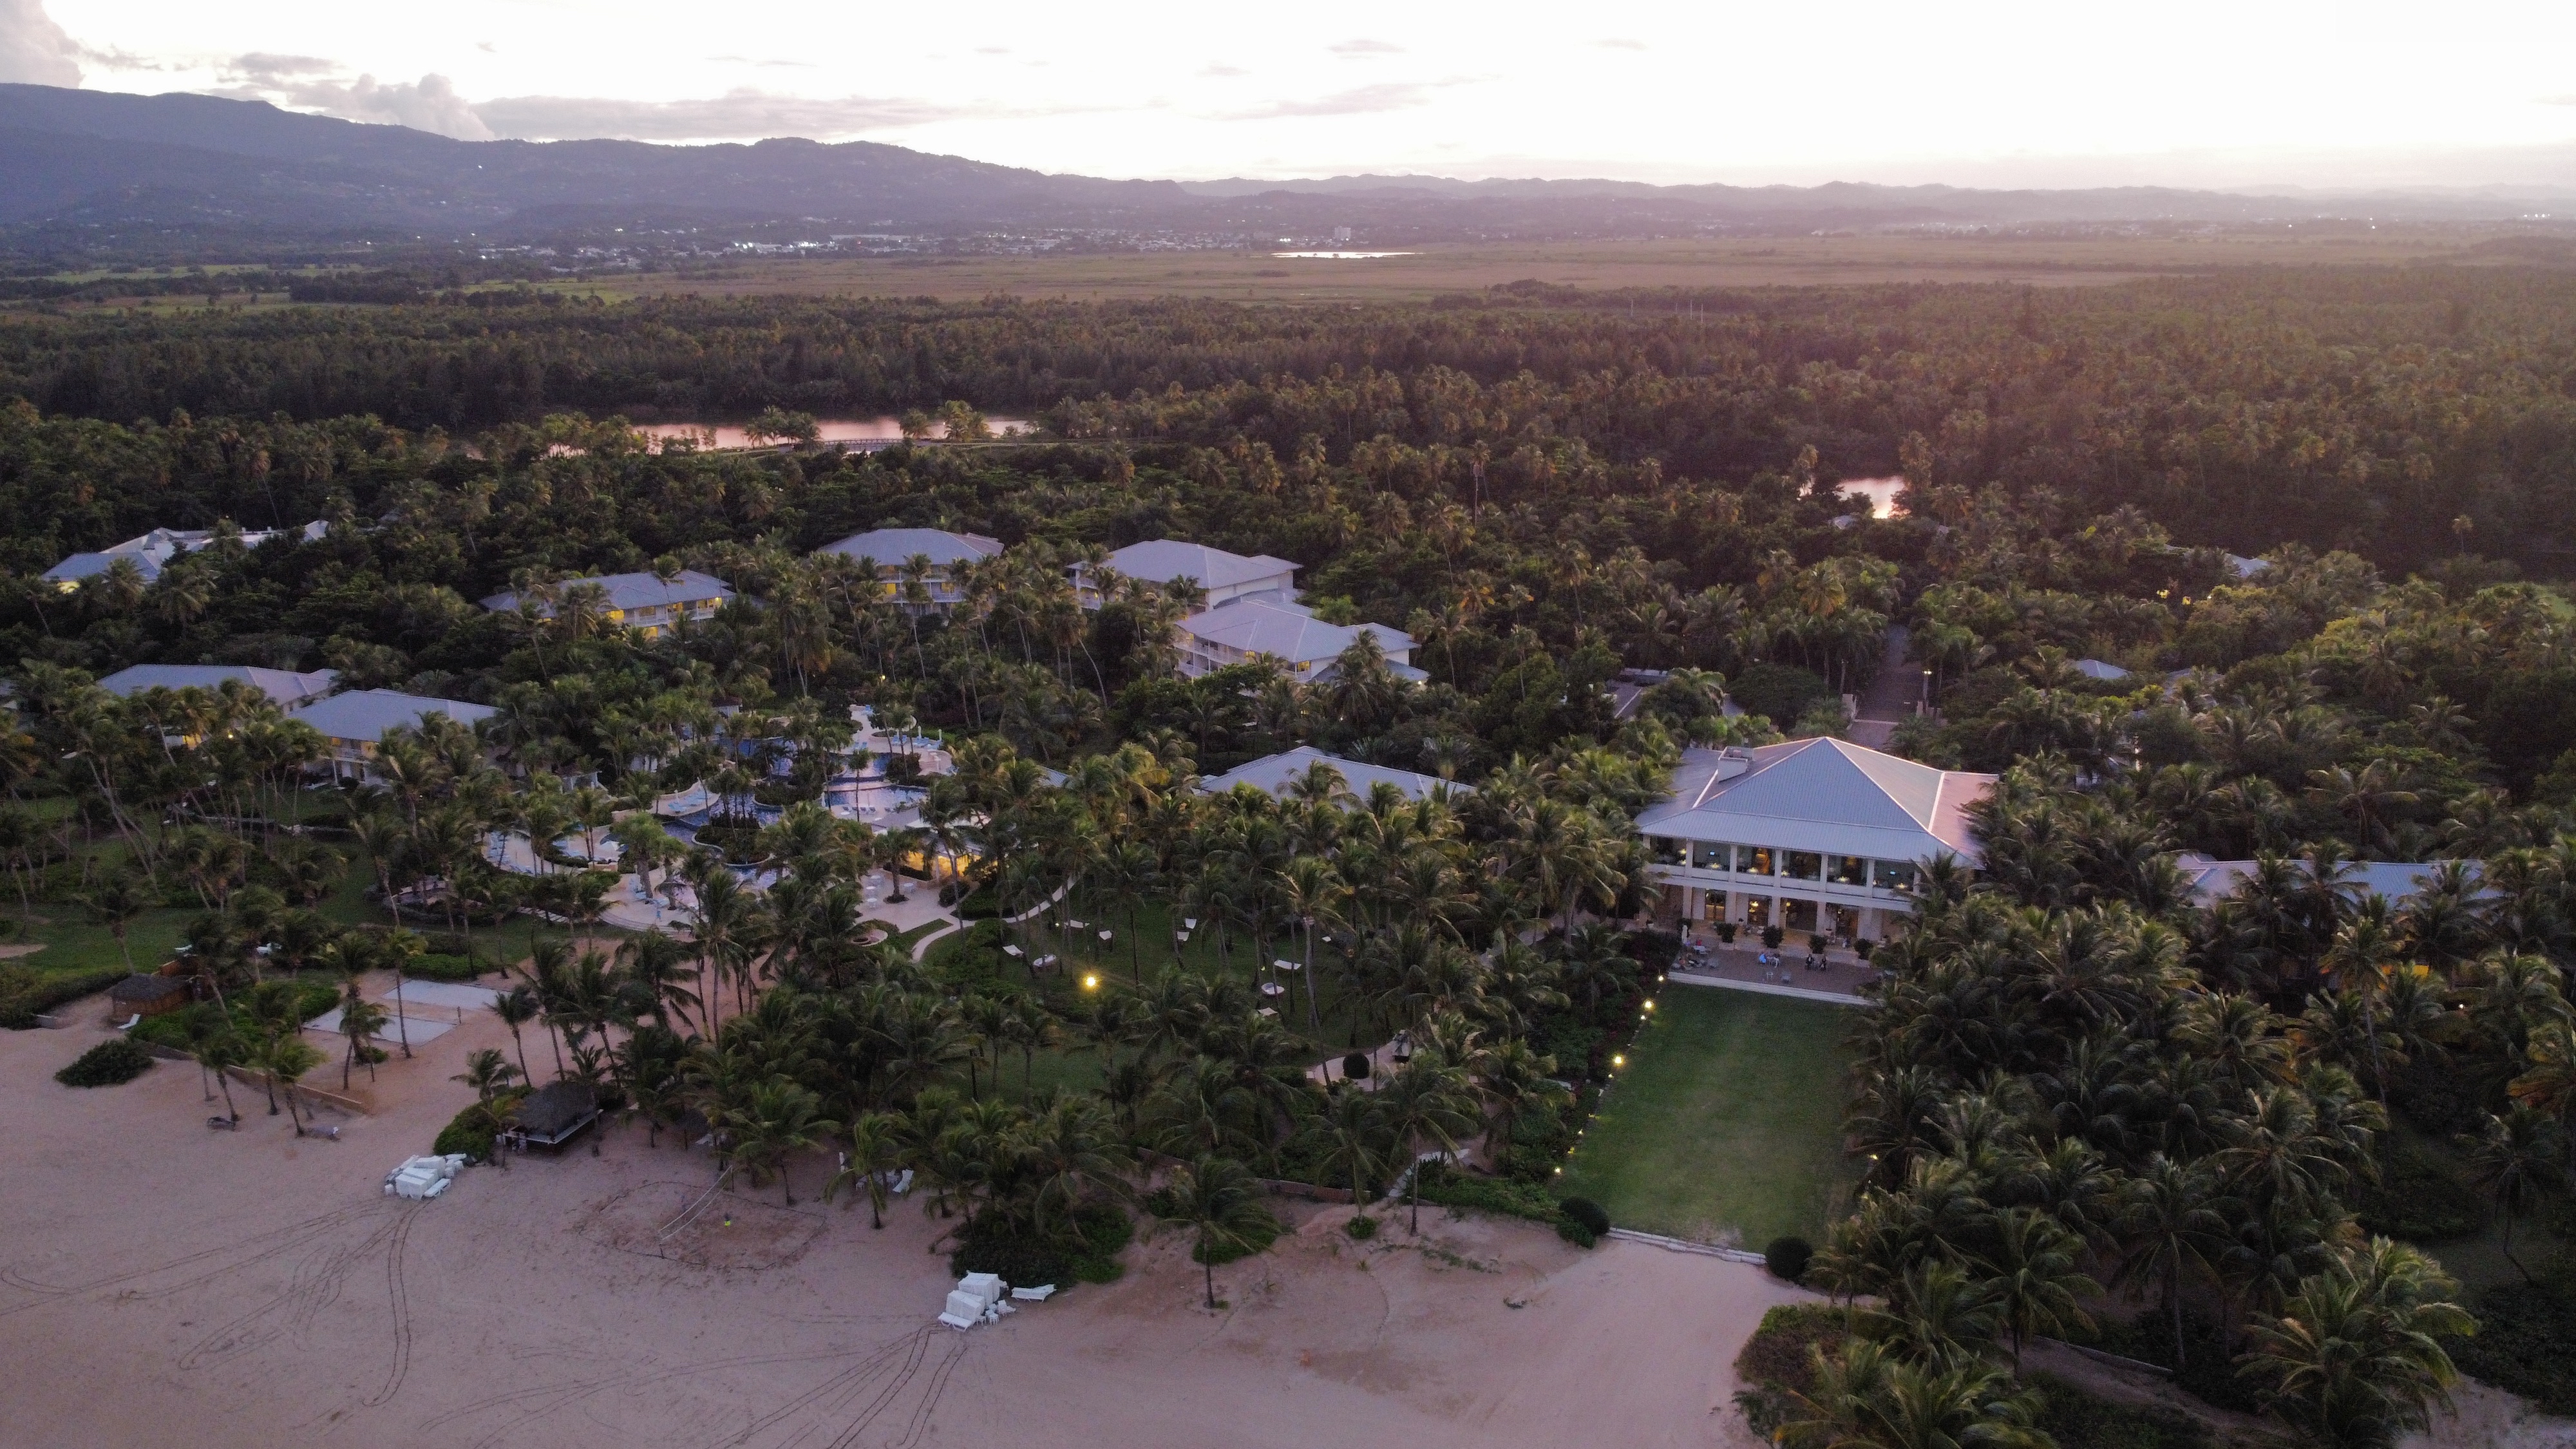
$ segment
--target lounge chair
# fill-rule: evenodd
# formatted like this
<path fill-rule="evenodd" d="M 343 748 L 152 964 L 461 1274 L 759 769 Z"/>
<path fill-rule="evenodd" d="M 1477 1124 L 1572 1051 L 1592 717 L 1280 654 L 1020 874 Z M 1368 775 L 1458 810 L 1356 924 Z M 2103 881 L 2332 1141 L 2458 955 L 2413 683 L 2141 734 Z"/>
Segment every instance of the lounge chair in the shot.
<path fill-rule="evenodd" d="M 136 1013 L 123 1022 L 116 1025 L 115 1030 L 121 1033 L 129 1031 L 140 1023 L 142 1017 L 140 1013 Z"/>

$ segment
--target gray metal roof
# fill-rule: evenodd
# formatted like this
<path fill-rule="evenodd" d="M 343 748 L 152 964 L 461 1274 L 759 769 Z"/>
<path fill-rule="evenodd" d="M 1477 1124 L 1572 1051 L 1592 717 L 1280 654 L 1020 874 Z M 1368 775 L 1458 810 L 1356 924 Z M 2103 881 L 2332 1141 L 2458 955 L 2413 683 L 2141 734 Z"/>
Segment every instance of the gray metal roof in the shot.
<path fill-rule="evenodd" d="M 338 694 L 296 711 L 293 717 L 311 725 L 328 739 L 378 742 L 389 731 L 399 727 L 417 728 L 427 715 L 439 712 L 469 727 L 498 713 L 493 707 L 461 701 L 411 695 L 389 690 L 377 689 Z"/>
<path fill-rule="evenodd" d="M 1308 745 L 1255 760 L 1199 783 L 1204 793 L 1218 794 L 1246 784 L 1275 796 L 1285 796 L 1293 783 L 1304 778 L 1313 765 L 1320 763 L 1337 771 L 1352 794 L 1364 797 L 1379 783 L 1391 784 L 1411 800 L 1421 800 L 1443 789 L 1452 794 L 1472 794 L 1472 788 L 1435 776 L 1328 755 Z"/>
<path fill-rule="evenodd" d="M 156 688 L 175 690 L 186 688 L 217 690 L 225 681 L 238 681 L 260 690 L 283 709 L 293 709 L 328 695 L 339 674 L 331 669 L 305 673 L 236 665 L 179 665 L 149 664 L 128 667 L 98 681 L 101 688 L 115 696 L 126 697 Z"/>
<path fill-rule="evenodd" d="M 1364 632 L 1374 634 L 1389 657 L 1405 659 L 1416 642 L 1403 632 L 1374 622 L 1345 627 L 1325 622 L 1300 605 L 1248 598 L 1228 602 L 1182 620 L 1180 628 L 1197 638 L 1249 654 L 1267 654 L 1294 663 L 1319 663 L 1335 659 Z"/>
<path fill-rule="evenodd" d="M 1211 590 L 1295 573 L 1299 564 L 1265 555 L 1247 557 L 1199 544 L 1167 539 L 1137 543 L 1111 553 L 1106 564 L 1126 577 L 1149 583 L 1163 583 L 1175 578 L 1192 578 Z"/>
<path fill-rule="evenodd" d="M 722 581 L 693 570 L 685 570 L 668 583 L 647 571 L 561 580 L 557 590 L 593 583 L 605 590 L 610 608 L 622 611 L 714 600 L 720 602 L 734 598 L 734 591 Z M 497 613 L 518 608 L 517 594 L 507 591 L 480 600 L 484 607 Z M 540 613 L 550 618 L 553 610 L 541 607 Z"/>
<path fill-rule="evenodd" d="M 177 530 L 158 528 L 100 551 L 73 553 L 40 576 L 48 582 L 67 583 L 104 573 L 119 557 L 133 559 L 147 583 L 156 581 L 164 564 L 182 552 L 192 552 L 210 545 L 216 537 L 216 530 Z M 291 534 L 305 541 L 319 540 L 327 531 L 327 521 L 316 520 L 296 529 L 279 529 L 241 533 L 240 540 L 245 548 L 255 548 L 275 538 Z"/>
<path fill-rule="evenodd" d="M 1001 542 L 989 537 L 925 528 L 883 528 L 853 535 L 822 547 L 817 552 L 842 554 L 852 559 L 870 559 L 882 570 L 898 569 L 916 555 L 926 555 L 932 564 L 943 566 L 992 557 L 1004 551 Z"/>
<path fill-rule="evenodd" d="M 2392 904 L 2400 904 L 2419 893 L 2442 864 L 2438 862 L 2391 862 L 2355 861 L 2342 885 L 2354 896 L 2381 895 Z M 2178 857 L 2178 863 L 2189 882 L 2195 901 L 2205 906 L 2233 893 L 2259 867 L 2256 860 L 2217 860 L 2187 852 Z M 2308 868 L 2303 862 L 2291 861 L 2292 867 L 2304 877 Z"/>
<path fill-rule="evenodd" d="M 1900 860 L 1918 860 L 1946 851 L 1975 866 L 1982 858 L 1964 811 L 1992 787 L 1994 775 L 1941 770 L 1833 738 L 1813 738 L 1742 750 L 1689 749 L 1675 772 L 1673 798 L 1638 815 L 1637 829 L 1645 834 Z"/>

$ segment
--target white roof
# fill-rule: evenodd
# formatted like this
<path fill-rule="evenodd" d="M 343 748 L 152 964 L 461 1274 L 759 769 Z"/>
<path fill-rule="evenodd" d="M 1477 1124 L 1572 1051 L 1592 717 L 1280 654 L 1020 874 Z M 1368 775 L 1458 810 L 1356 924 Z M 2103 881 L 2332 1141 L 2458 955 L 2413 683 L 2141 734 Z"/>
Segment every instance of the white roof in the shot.
<path fill-rule="evenodd" d="M 2441 864 L 2434 862 L 2384 862 L 2354 861 L 2342 884 L 2355 896 L 2377 894 L 2397 905 L 2418 894 Z M 2195 902 L 2205 906 L 2233 893 L 2258 868 L 2257 860 L 2218 860 L 2186 851 L 2176 859 L 2190 885 Z M 2292 860 L 2292 868 L 2304 876 L 2307 870 L 2304 862 Z"/>
<path fill-rule="evenodd" d="M 106 572 L 117 558 L 132 558 L 147 583 L 156 581 L 163 565 L 181 552 L 192 552 L 210 545 L 217 535 L 214 530 L 176 530 L 156 528 L 143 535 L 118 543 L 103 551 L 74 553 L 40 576 L 48 582 L 68 583 Z M 245 548 L 256 548 L 274 538 L 291 533 L 307 542 L 324 537 L 328 523 L 317 519 L 295 530 L 282 529 L 241 533 L 240 540 Z"/>
<path fill-rule="evenodd" d="M 1304 777 L 1312 765 L 1320 762 L 1338 771 L 1351 793 L 1365 798 L 1378 783 L 1391 784 L 1412 800 L 1420 800 L 1442 790 L 1455 794 L 1473 793 L 1471 788 L 1439 777 L 1332 756 L 1307 745 L 1255 760 L 1200 782 L 1199 789 L 1215 795 L 1248 784 L 1276 797 L 1286 795 L 1292 783 Z"/>
<path fill-rule="evenodd" d="M 1163 583 L 1175 578 L 1192 578 L 1211 590 L 1295 573 L 1299 564 L 1265 555 L 1246 557 L 1203 545 L 1165 539 L 1136 543 L 1111 553 L 1106 564 L 1124 576 L 1147 583 Z"/>
<path fill-rule="evenodd" d="M 935 566 L 993 557 L 1003 551 L 1003 544 L 990 537 L 925 528 L 884 528 L 852 535 L 816 550 L 871 560 L 882 569 L 899 568 L 915 555 L 926 555 Z"/>
<path fill-rule="evenodd" d="M 99 680 L 100 687 L 115 696 L 126 697 L 154 688 L 177 690 L 190 687 L 214 691 L 227 681 L 239 681 L 260 690 L 282 708 L 291 709 L 330 693 L 338 671 L 326 670 L 307 673 L 234 665 L 179 665 L 149 664 L 132 666 Z"/>
<path fill-rule="evenodd" d="M 560 580 L 558 590 L 586 584 L 600 586 L 607 594 L 609 608 L 625 611 L 676 604 L 690 604 L 709 599 L 721 601 L 734 597 L 734 591 L 720 580 L 693 570 L 684 570 L 668 583 L 648 571 Z M 497 613 L 518 608 L 516 593 L 507 591 L 481 599 L 482 606 Z"/>
<path fill-rule="evenodd" d="M 2085 678 L 2102 681 L 2115 681 L 2129 677 L 2131 670 L 2097 659 L 2086 658 L 2075 661 L 2071 666 L 2074 671 Z"/>
<path fill-rule="evenodd" d="M 1994 775 L 1945 771 L 1837 739 L 1811 738 L 1743 750 L 1689 749 L 1675 772 L 1672 798 L 1639 814 L 1640 833 L 1895 860 L 1922 860 L 1946 851 L 1974 867 L 1982 858 L 1964 811 L 1992 787 Z"/>
<path fill-rule="evenodd" d="M 1269 654 L 1292 663 L 1322 663 L 1335 659 L 1363 633 L 1373 633 L 1389 656 L 1406 656 L 1416 642 L 1404 632 L 1371 622 L 1346 627 L 1319 620 L 1304 605 L 1249 598 L 1230 601 L 1181 621 L 1180 627 L 1194 637 L 1248 654 Z"/>
<path fill-rule="evenodd" d="M 338 740 L 379 741 L 387 731 L 400 727 L 417 728 L 427 715 L 438 712 L 469 726 L 498 713 L 494 707 L 441 698 L 414 696 L 390 690 L 376 689 L 334 695 L 296 712 L 293 717 L 311 725 L 326 737 Z"/>

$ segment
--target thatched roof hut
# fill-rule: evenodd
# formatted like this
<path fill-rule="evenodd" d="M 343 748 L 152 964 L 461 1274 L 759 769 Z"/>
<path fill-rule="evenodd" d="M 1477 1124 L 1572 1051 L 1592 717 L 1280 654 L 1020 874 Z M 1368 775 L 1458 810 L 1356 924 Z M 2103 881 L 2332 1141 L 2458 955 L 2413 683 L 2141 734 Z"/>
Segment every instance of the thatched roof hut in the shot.
<path fill-rule="evenodd" d="M 514 1115 L 514 1135 L 522 1145 L 554 1147 L 566 1142 L 599 1116 L 596 1092 L 588 1083 L 561 1079 L 535 1091 L 521 1103 Z"/>
<path fill-rule="evenodd" d="M 109 994 L 111 1008 L 120 1021 L 132 1015 L 155 1016 L 189 1005 L 192 995 L 188 981 L 182 978 L 156 975 L 137 974 L 129 976 L 112 987 Z"/>

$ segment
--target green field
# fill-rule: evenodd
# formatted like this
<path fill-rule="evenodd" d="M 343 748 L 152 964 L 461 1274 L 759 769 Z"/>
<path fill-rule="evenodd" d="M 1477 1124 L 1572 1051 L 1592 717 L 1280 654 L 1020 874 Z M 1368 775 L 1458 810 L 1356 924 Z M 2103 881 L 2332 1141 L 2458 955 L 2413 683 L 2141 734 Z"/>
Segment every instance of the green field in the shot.
<path fill-rule="evenodd" d="M 1818 1242 L 1855 1176 L 1845 1168 L 1839 1146 L 1849 1057 L 1842 1043 L 1853 1022 L 1852 1009 L 1717 989 L 1671 987 L 1626 1053 L 1627 1060 L 1561 1178 L 1563 1192 L 1599 1200 L 1617 1225 L 1705 1241 L 1734 1239 L 1757 1249 L 1777 1235 L 1796 1234 Z"/>

